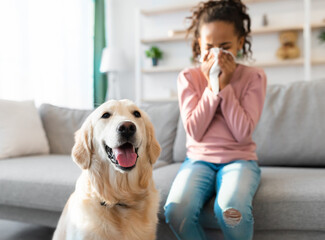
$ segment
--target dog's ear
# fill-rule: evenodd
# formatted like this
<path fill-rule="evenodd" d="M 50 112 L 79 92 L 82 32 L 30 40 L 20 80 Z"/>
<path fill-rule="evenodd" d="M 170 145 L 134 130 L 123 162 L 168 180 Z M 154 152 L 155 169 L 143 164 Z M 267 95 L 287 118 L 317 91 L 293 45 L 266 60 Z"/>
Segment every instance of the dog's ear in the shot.
<path fill-rule="evenodd" d="M 75 133 L 75 143 L 72 150 L 72 157 L 75 163 L 76 163 L 83 169 L 87 169 L 90 167 L 93 148 L 92 143 L 92 127 L 91 123 L 89 119 L 87 119 L 83 124 L 81 128 Z"/>
<path fill-rule="evenodd" d="M 147 115 L 146 116 L 146 128 L 147 142 L 147 146 L 146 146 L 149 159 L 150 163 L 153 165 L 157 160 L 161 152 L 161 148 L 155 136 L 155 133 L 153 125 L 149 119 Z"/>

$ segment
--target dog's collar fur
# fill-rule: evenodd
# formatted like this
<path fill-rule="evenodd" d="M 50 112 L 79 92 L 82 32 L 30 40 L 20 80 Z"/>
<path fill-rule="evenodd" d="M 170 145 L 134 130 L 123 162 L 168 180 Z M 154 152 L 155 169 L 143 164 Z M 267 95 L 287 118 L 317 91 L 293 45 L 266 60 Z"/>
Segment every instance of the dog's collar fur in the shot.
<path fill-rule="evenodd" d="M 108 204 L 104 201 L 101 201 L 100 204 L 101 206 L 110 207 L 119 206 L 124 207 L 128 207 L 126 204 L 117 202 L 118 203 L 112 204 Z"/>

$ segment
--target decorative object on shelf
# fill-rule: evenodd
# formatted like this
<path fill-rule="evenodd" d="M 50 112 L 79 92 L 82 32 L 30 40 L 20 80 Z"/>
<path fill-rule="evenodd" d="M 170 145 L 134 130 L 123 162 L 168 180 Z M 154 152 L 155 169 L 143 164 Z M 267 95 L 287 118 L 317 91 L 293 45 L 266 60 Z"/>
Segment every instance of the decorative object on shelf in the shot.
<path fill-rule="evenodd" d="M 325 43 L 325 30 L 321 31 L 318 37 L 321 43 Z"/>
<path fill-rule="evenodd" d="M 109 82 L 106 96 L 106 100 L 114 99 L 119 100 L 117 99 L 121 99 L 120 93 L 119 78 L 119 73 L 127 69 L 127 62 L 122 50 L 116 47 L 108 47 L 103 50 L 100 68 L 100 72 L 105 73 L 107 73 L 107 75 Z"/>
<path fill-rule="evenodd" d="M 163 55 L 163 53 L 158 47 L 154 46 L 153 45 L 150 49 L 145 51 L 147 57 L 152 59 L 152 64 L 153 66 L 157 66 L 158 64 L 158 59 L 161 59 Z"/>
<path fill-rule="evenodd" d="M 276 54 L 279 59 L 291 59 L 298 58 L 300 55 L 300 50 L 296 45 L 298 34 L 296 31 L 286 31 L 281 33 L 280 34 L 279 38 L 281 45 L 281 47 L 277 50 Z"/>
<path fill-rule="evenodd" d="M 262 25 L 263 26 L 265 27 L 268 26 L 269 22 L 268 23 L 268 18 L 266 14 L 263 14 Z"/>

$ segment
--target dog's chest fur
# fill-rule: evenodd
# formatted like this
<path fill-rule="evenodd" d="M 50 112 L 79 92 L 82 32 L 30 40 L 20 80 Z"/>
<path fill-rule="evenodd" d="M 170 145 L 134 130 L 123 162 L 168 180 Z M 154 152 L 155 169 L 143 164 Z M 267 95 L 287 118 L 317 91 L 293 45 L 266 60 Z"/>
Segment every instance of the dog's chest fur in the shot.
<path fill-rule="evenodd" d="M 126 201 L 126 206 L 122 206 L 108 203 L 104 206 L 102 205 L 100 200 L 89 195 L 84 192 L 80 192 L 79 188 L 71 197 L 69 209 L 69 215 L 71 218 L 70 226 L 76 230 L 72 231 L 79 235 L 78 239 L 97 240 L 107 239 L 112 240 L 127 240 L 131 239 L 138 240 L 151 240 L 155 239 L 155 230 L 158 219 L 156 214 L 159 206 L 159 196 L 157 191 L 153 186 L 152 189 L 148 189 L 148 192 L 143 199 L 135 202 L 133 201 L 131 205 Z M 133 237 L 138 236 L 138 238 Z"/>

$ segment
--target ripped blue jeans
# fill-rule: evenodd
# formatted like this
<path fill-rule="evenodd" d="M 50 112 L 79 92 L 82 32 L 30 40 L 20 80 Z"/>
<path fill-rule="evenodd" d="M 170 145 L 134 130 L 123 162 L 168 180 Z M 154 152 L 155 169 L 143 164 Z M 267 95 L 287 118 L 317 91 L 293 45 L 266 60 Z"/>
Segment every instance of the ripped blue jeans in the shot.
<path fill-rule="evenodd" d="M 225 240 L 249 240 L 253 239 L 254 220 L 252 213 L 252 201 L 260 182 L 260 169 L 256 161 L 239 160 L 224 164 L 216 164 L 203 161 L 197 161 L 186 158 L 179 171 L 173 183 L 164 208 L 165 212 L 166 221 L 178 239 L 187 240 L 206 240 L 205 234 L 199 220 L 200 213 L 205 203 L 216 194 L 214 206 L 214 213 L 220 229 L 222 230 Z"/>

